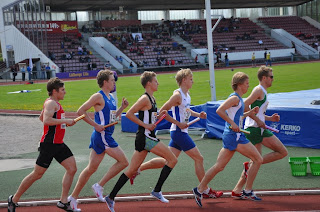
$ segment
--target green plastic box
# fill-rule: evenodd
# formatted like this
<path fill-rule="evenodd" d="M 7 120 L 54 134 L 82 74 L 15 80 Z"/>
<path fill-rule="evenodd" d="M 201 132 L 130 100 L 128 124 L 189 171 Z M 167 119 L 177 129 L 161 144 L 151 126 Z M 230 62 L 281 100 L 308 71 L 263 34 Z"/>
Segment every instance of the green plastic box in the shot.
<path fill-rule="evenodd" d="M 289 157 L 289 163 L 291 166 L 292 176 L 306 176 L 307 174 L 307 170 L 308 160 L 309 162 L 308 157 Z"/>
<path fill-rule="evenodd" d="M 310 165 L 310 167 L 312 175 L 316 176 L 320 176 L 320 157 L 308 157 Z"/>

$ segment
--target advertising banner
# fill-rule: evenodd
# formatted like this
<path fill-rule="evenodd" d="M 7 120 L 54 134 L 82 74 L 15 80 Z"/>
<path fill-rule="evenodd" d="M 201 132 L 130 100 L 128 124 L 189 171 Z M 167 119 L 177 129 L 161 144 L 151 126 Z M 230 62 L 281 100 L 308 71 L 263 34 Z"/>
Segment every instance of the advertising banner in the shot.
<path fill-rule="evenodd" d="M 40 31 L 42 30 L 43 31 L 47 30 L 47 33 L 77 33 L 78 31 L 78 26 L 77 21 L 46 21 L 46 23 L 38 21 L 39 22 L 33 21 L 34 22 L 23 21 L 25 22 L 18 21 L 17 24 L 17 28 L 26 31 L 34 31 L 32 30 Z"/>

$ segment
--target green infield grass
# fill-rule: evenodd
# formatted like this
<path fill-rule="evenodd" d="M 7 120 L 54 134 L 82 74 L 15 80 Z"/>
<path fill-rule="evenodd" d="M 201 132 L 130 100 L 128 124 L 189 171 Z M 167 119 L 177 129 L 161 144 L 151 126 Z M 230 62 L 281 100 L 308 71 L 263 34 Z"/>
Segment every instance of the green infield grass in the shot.
<path fill-rule="evenodd" d="M 275 79 L 272 87 L 267 91 L 271 93 L 286 92 L 319 88 L 320 86 L 320 62 L 314 62 L 312 63 L 293 64 L 287 65 L 281 65 L 273 67 Z M 0 86 L 0 109 L 35 110 L 41 110 L 45 98 L 47 98 L 46 83 L 37 83 L 35 84 L 20 85 Z M 91 95 L 99 90 L 99 88 L 95 80 L 66 81 L 65 85 L 67 93 L 62 103 L 65 111 L 76 111 Z M 247 97 L 253 87 L 257 85 L 258 81 L 256 75 L 258 67 L 256 68 L 234 68 L 234 72 L 229 69 L 219 70 L 215 71 L 215 79 L 217 100 L 222 100 L 227 98 L 232 91 L 231 86 L 231 80 L 232 76 L 235 72 L 240 71 L 247 73 L 250 78 L 250 85 L 249 92 L 243 97 Z M 211 95 L 209 83 L 210 76 L 208 71 L 201 71 L 199 72 L 194 72 L 194 84 L 191 90 L 192 105 L 199 105 L 211 100 Z M 119 103 L 122 97 L 126 97 L 131 105 L 135 102 L 144 91 L 140 83 L 139 76 L 131 76 L 127 77 L 119 77 L 117 84 L 117 90 Z M 172 94 L 173 90 L 178 87 L 175 81 L 175 73 L 158 74 L 159 87 L 155 95 L 159 108 Z M 7 93 L 22 90 L 35 90 L 41 88 L 41 92 L 36 92 L 12 94 Z"/>

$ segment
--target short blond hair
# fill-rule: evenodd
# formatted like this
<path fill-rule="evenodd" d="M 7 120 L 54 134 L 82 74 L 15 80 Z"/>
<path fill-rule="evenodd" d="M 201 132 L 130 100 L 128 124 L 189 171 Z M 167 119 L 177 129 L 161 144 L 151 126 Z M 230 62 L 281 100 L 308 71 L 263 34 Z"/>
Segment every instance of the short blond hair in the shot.
<path fill-rule="evenodd" d="M 259 69 L 257 75 L 257 76 L 260 82 L 262 80 L 263 76 L 267 77 L 269 76 L 269 72 L 272 72 L 273 71 L 272 68 L 268 67 L 264 65 L 262 65 Z"/>
<path fill-rule="evenodd" d="M 235 92 L 237 89 L 239 84 L 243 84 L 247 79 L 249 79 L 248 75 L 242 72 L 238 72 L 234 74 L 232 78 L 232 88 Z"/>
<path fill-rule="evenodd" d="M 106 70 L 102 70 L 98 72 L 97 77 L 97 82 L 100 88 L 103 87 L 104 83 L 104 81 L 109 81 L 110 76 L 114 74 L 114 72 L 108 69 L 104 69 Z"/>
<path fill-rule="evenodd" d="M 189 77 L 187 76 L 191 76 L 193 75 L 191 69 L 187 68 L 189 69 L 182 69 L 178 71 L 175 77 L 176 81 L 178 84 L 180 86 L 184 78 Z"/>
<path fill-rule="evenodd" d="M 141 74 L 140 79 L 140 81 L 143 87 L 145 88 L 148 82 L 152 82 L 153 78 L 156 77 L 156 73 L 151 71 L 145 71 Z"/>

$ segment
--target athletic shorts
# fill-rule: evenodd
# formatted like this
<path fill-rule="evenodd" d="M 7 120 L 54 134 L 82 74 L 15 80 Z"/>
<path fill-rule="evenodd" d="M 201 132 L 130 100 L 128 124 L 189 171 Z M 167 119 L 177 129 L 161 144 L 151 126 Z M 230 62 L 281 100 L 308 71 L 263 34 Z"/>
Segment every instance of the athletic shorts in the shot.
<path fill-rule="evenodd" d="M 224 133 L 222 137 L 223 143 L 223 147 L 230 150 L 230 151 L 234 151 L 237 148 L 238 144 L 246 144 L 250 142 L 243 134 L 244 133 Z"/>
<path fill-rule="evenodd" d="M 40 151 L 39 155 L 37 159 L 36 164 L 44 168 L 48 168 L 50 165 L 54 157 L 60 164 L 64 161 L 64 160 L 72 156 L 73 156 L 73 154 L 67 145 L 63 143 L 63 144 L 42 143 L 40 143 L 40 144 L 39 151 Z"/>
<path fill-rule="evenodd" d="M 181 151 L 187 151 L 194 148 L 196 146 L 194 142 L 188 134 L 188 133 L 173 131 L 170 132 L 171 138 L 171 139 L 168 146 L 173 147 Z"/>
<path fill-rule="evenodd" d="M 273 136 L 273 134 L 270 130 L 266 129 L 263 130 L 262 128 L 250 127 L 249 126 L 246 130 L 250 131 L 250 134 L 247 134 L 245 135 L 248 140 L 254 145 L 255 145 L 262 142 L 264 137 L 269 137 Z"/>
<path fill-rule="evenodd" d="M 104 133 L 106 132 L 104 131 L 100 132 L 102 133 L 97 132 L 94 130 L 91 137 L 91 142 L 89 146 L 89 148 L 90 148 L 94 149 L 97 154 L 101 154 L 108 148 L 114 148 L 118 147 L 118 143 L 113 139 L 112 135 Z"/>
<path fill-rule="evenodd" d="M 135 150 L 139 152 L 143 152 L 141 151 L 146 150 L 149 152 L 151 151 L 151 149 L 155 147 L 160 141 L 159 139 L 149 136 L 151 137 L 149 137 L 141 133 L 139 134 L 137 134 L 135 142 Z"/>

